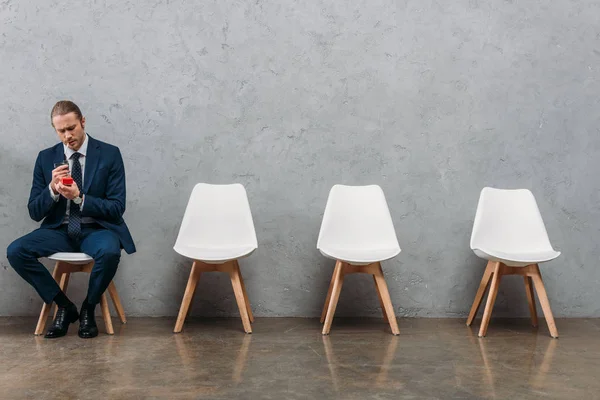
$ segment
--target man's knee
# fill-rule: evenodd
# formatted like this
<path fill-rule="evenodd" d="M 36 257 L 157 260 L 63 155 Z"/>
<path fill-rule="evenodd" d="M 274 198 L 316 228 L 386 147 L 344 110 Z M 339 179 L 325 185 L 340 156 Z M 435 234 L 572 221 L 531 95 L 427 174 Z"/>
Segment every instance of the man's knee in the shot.
<path fill-rule="evenodd" d="M 13 268 L 18 267 L 18 260 L 23 258 L 24 255 L 27 255 L 21 239 L 17 239 L 10 244 L 7 249 L 7 258 Z"/>
<path fill-rule="evenodd" d="M 98 249 L 96 253 L 93 258 L 97 262 L 102 262 L 107 264 L 116 265 L 119 263 L 121 255 L 121 249 L 117 247 L 105 247 Z"/>

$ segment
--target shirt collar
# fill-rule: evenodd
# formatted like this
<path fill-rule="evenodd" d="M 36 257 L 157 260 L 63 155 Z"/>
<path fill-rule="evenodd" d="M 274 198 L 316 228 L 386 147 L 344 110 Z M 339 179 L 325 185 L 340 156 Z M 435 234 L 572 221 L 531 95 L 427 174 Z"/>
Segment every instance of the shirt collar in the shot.
<path fill-rule="evenodd" d="M 85 157 L 87 152 L 88 144 L 88 136 L 86 132 L 85 136 L 84 141 L 82 145 L 78 151 L 73 150 L 68 147 L 68 146 L 63 144 L 64 149 L 64 153 L 66 157 L 67 160 L 70 160 L 72 155 L 76 152 L 80 153 L 81 155 Z"/>

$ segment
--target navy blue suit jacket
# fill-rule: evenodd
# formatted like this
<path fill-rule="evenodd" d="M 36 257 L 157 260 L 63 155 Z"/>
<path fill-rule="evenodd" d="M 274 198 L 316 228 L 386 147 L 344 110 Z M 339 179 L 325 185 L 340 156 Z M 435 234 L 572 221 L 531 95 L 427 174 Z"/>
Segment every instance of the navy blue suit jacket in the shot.
<path fill-rule="evenodd" d="M 81 217 L 92 217 L 98 224 L 116 233 L 120 239 L 121 247 L 130 254 L 136 251 L 132 237 L 122 217 L 126 207 L 126 188 L 124 164 L 118 147 L 96 140 L 88 135 L 89 142 L 86 157 L 84 176 L 84 187 L 79 189 L 85 196 Z M 66 212 L 67 200 L 62 195 L 56 203 L 50 195 L 49 186 L 52 179 L 52 171 L 55 163 L 60 163 L 64 158 L 64 145 L 60 143 L 39 153 L 34 169 L 32 187 L 28 203 L 28 207 L 31 218 L 37 222 L 43 220 L 41 228 L 57 228 L 62 222 Z"/>

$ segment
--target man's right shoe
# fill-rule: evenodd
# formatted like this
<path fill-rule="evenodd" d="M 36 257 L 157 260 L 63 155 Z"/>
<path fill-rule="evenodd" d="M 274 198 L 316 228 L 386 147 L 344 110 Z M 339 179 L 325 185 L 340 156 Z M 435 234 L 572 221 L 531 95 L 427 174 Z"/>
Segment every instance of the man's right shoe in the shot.
<path fill-rule="evenodd" d="M 51 326 L 48 330 L 44 337 L 47 338 L 58 338 L 66 335 L 68 331 L 69 324 L 76 322 L 79 318 L 79 314 L 77 308 L 74 304 L 72 304 L 66 307 L 59 307 L 55 318 Z"/>
<path fill-rule="evenodd" d="M 90 307 L 86 306 L 81 308 L 79 331 L 78 329 L 78 334 L 80 338 L 88 339 L 98 336 L 98 330 L 97 325 L 95 319 L 94 307 Z"/>

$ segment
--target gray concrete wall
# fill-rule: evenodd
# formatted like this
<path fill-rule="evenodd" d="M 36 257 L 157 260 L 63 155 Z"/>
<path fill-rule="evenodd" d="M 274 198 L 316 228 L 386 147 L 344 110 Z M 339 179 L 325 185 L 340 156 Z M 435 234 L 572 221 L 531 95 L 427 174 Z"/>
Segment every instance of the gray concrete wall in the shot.
<path fill-rule="evenodd" d="M 536 195 L 553 245 L 564 255 L 542 267 L 555 316 L 600 316 L 599 171 L 600 167 L 600 3 L 596 0 L 402 1 L 155 1 L 145 6 L 133 1 L 74 2 L 33 0 L 0 2 L 0 172 L 0 315 L 35 315 L 42 304 L 33 290 L 9 267 L 4 250 L 13 239 L 37 227 L 27 216 L 26 204 L 36 152 L 58 141 L 49 123 L 49 110 L 58 99 L 69 98 L 79 103 L 88 119 L 87 130 L 93 137 L 118 145 L 124 154 L 128 183 L 127 220 L 139 250 L 135 255 L 124 255 L 116 279 L 128 315 L 176 315 L 191 264 L 172 250 L 189 193 L 196 182 L 245 184 L 250 198 L 260 249 L 241 263 L 256 316 L 318 316 L 334 265 L 314 248 L 328 191 L 333 184 L 380 184 L 386 193 L 403 253 L 383 265 L 396 311 L 401 316 L 465 316 L 486 264 L 469 251 L 469 238 L 479 192 L 486 185 L 507 188 L 530 188 Z M 227 277 L 209 273 L 202 278 L 193 313 L 199 315 L 230 315 L 238 313 Z M 337 315 L 378 316 L 378 304 L 371 278 L 351 275 L 344 286 Z M 507 278 L 502 284 L 495 315 L 527 315 L 522 279 Z M 84 295 L 85 276 L 72 279 L 70 294 L 80 301 Z"/>

